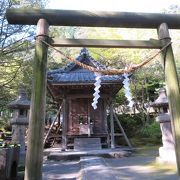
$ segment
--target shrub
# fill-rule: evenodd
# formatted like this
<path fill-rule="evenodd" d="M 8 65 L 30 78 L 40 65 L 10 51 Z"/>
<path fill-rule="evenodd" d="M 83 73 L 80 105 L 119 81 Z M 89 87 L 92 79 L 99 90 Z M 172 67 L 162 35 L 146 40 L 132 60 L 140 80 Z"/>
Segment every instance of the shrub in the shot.
<path fill-rule="evenodd" d="M 11 118 L 7 117 L 0 117 L 0 129 L 2 129 L 6 128 L 10 126 L 10 120 L 9 119 Z"/>
<path fill-rule="evenodd" d="M 161 132 L 159 123 L 158 123 L 155 121 L 150 124 L 146 124 L 145 127 L 141 128 L 139 133 L 140 137 L 145 138 L 149 138 L 151 142 L 158 143 L 162 142 L 161 141 Z"/>
<path fill-rule="evenodd" d="M 143 124 L 141 118 L 140 119 L 141 115 L 139 114 L 132 115 L 128 114 L 120 114 L 122 115 L 118 115 L 118 118 L 120 122 L 128 137 L 132 137 L 137 134 L 138 134 L 139 130 L 142 126 Z M 118 129 L 118 126 L 114 126 L 116 127 L 115 132 L 118 131 L 119 127 Z"/>
<path fill-rule="evenodd" d="M 136 142 L 139 141 L 138 143 L 145 145 L 147 144 L 151 144 L 153 145 L 161 143 L 161 132 L 159 123 L 156 122 L 152 116 L 149 121 L 150 122 L 144 122 L 146 121 L 142 119 L 143 115 L 144 114 L 139 113 L 139 114 L 132 115 L 128 114 L 119 114 L 117 115 L 120 122 L 125 132 L 128 137 L 129 138 Z M 116 126 L 116 120 L 115 123 L 115 132 L 117 133 L 120 131 L 118 126 Z"/>

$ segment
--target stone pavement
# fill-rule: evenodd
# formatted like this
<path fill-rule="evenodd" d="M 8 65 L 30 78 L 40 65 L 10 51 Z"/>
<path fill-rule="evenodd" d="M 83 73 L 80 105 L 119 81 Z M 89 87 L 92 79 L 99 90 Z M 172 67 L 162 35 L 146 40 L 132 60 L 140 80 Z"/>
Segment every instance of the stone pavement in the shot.
<path fill-rule="evenodd" d="M 166 180 L 178 180 L 178 177 L 175 171 L 171 171 L 165 168 L 159 168 L 155 166 L 155 167 L 152 165 L 155 161 L 155 157 L 149 157 L 138 155 L 139 156 L 134 156 L 126 158 L 121 158 L 120 160 L 116 159 L 114 159 L 111 161 L 110 159 L 106 159 L 105 161 L 109 167 L 109 171 L 111 171 L 112 170 L 114 175 L 116 176 L 116 179 L 121 180 Z"/>
<path fill-rule="evenodd" d="M 52 161 L 46 160 L 43 165 L 43 180 L 75 180 L 80 178 L 80 166 L 79 161 Z"/>
<path fill-rule="evenodd" d="M 48 160 L 57 160 L 55 161 L 62 160 L 69 160 L 80 159 L 80 157 L 89 156 L 94 156 L 110 158 L 110 157 L 117 158 L 128 156 L 130 156 L 131 155 L 133 150 L 128 148 L 124 148 L 106 149 L 99 149 L 89 150 L 73 151 L 74 150 L 66 151 L 60 151 L 62 150 L 55 148 L 53 148 L 49 150 L 46 150 L 46 155 L 47 153 Z"/>
<path fill-rule="evenodd" d="M 145 180 L 178 180 L 178 177 L 175 171 L 162 166 L 160 168 L 153 165 L 156 159 L 158 152 L 157 150 L 150 151 L 144 151 L 140 153 L 133 153 L 133 155 L 129 157 L 113 158 L 106 158 L 94 156 L 83 156 L 80 160 L 66 161 L 60 160 L 62 161 L 55 161 L 45 160 L 43 168 L 43 180 L 77 180 L 75 179 L 82 180 Z"/>
<path fill-rule="evenodd" d="M 114 180 L 116 179 L 116 175 L 114 174 L 114 170 L 111 170 L 109 166 L 107 166 L 105 162 L 105 158 L 94 156 L 89 156 L 85 157 L 82 157 L 80 160 L 81 168 L 81 172 L 80 177 L 81 175 L 81 180 L 94 180 L 98 179 L 103 180 Z"/>

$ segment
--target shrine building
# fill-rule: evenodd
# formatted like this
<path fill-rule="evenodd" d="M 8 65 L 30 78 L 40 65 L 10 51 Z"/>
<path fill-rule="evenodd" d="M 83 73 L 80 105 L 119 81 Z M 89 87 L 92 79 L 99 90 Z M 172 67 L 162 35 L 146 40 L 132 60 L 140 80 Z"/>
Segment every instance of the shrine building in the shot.
<path fill-rule="evenodd" d="M 69 147 L 74 148 L 74 140 L 81 138 L 98 138 L 102 144 L 102 146 L 106 146 L 109 147 L 110 143 L 109 139 L 110 135 L 110 129 L 109 124 L 107 120 L 107 113 L 112 100 L 118 92 L 123 86 L 123 75 L 102 75 L 101 78 L 100 97 L 98 100 L 97 109 L 93 109 L 92 105 L 93 99 L 94 88 L 95 78 L 95 73 L 81 67 L 73 62 L 65 66 L 65 67 L 49 71 L 47 76 L 48 78 L 47 86 L 50 93 L 53 99 L 60 105 L 62 105 L 63 122 L 62 123 L 62 144 L 65 149 Z M 108 68 L 92 58 L 86 48 L 84 48 L 80 51 L 80 55 L 75 59 L 80 62 L 98 69 L 103 70 Z"/>

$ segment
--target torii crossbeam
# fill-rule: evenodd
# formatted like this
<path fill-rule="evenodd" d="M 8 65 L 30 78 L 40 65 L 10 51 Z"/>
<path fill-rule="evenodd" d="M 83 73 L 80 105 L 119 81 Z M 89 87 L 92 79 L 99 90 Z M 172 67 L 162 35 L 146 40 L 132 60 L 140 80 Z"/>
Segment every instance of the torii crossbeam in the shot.
<path fill-rule="evenodd" d="M 112 27 L 135 28 L 157 28 L 162 22 L 167 23 L 170 29 L 180 29 L 180 15 L 176 14 L 171 14 L 149 13 L 144 13 L 122 12 L 106 12 L 90 11 L 64 10 L 42 9 L 29 9 L 23 8 L 25 9 L 7 9 L 6 17 L 7 17 L 9 23 L 13 24 L 36 25 L 39 19 L 46 19 L 49 25 L 58 26 L 75 26 L 98 27 Z"/>

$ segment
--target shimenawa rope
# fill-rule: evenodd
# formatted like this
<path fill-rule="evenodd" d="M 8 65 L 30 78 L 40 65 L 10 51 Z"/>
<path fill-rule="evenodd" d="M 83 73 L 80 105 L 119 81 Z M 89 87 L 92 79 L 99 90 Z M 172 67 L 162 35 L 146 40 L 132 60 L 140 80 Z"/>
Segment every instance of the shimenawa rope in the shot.
<path fill-rule="evenodd" d="M 133 72 L 138 69 L 145 65 L 151 61 L 157 56 L 171 44 L 172 42 L 167 43 L 167 44 L 160 49 L 156 54 L 152 56 L 140 63 L 136 65 L 131 65 L 126 69 L 113 69 L 101 70 L 85 64 L 80 62 L 77 60 L 66 55 L 66 54 L 52 46 L 52 45 L 46 42 L 47 41 L 39 40 L 48 46 L 55 50 L 68 59 L 73 62 L 85 69 L 89 70 L 90 71 L 100 73 L 106 75 L 115 75 L 120 74 L 129 73 Z"/>

